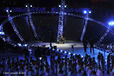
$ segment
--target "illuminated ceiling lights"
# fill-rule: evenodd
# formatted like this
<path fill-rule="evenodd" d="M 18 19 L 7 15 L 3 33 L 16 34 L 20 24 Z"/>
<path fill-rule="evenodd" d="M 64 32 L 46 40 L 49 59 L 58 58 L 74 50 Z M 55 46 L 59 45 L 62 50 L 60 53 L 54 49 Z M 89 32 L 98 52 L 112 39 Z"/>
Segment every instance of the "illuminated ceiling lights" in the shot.
<path fill-rule="evenodd" d="M 108 23 L 109 26 L 114 26 L 114 21 L 111 21 L 109 22 Z"/>
<path fill-rule="evenodd" d="M 12 10 L 10 10 L 6 9 L 7 14 L 9 11 L 11 14 Z"/>
<path fill-rule="evenodd" d="M 33 7 L 33 5 L 25 5 L 25 7 Z"/>
<path fill-rule="evenodd" d="M 87 15 L 85 14 L 90 14 L 93 13 L 89 10 L 83 10 L 83 14 Z"/>

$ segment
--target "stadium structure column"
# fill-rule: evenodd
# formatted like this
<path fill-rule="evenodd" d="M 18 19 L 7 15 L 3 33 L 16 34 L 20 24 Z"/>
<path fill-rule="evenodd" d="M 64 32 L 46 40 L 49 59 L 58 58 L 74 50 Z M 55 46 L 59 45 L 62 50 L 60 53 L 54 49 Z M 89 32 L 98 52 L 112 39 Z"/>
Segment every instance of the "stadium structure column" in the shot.
<path fill-rule="evenodd" d="M 59 18 L 58 29 L 57 38 L 57 42 L 61 42 L 64 41 L 63 34 L 64 21 L 64 14 L 65 12 L 64 11 L 66 7 L 65 2 L 64 0 L 61 0 L 61 5 L 59 5 L 60 10 L 59 14 Z"/>
<path fill-rule="evenodd" d="M 109 26 L 106 31 L 101 37 L 97 43 L 100 44 L 108 34 L 110 31 L 110 26 Z"/>
<path fill-rule="evenodd" d="M 27 6 L 28 12 L 28 16 L 30 23 L 30 25 L 32 28 L 34 35 L 35 38 L 38 39 L 38 37 L 35 26 L 34 25 L 32 19 L 32 15 L 31 17 L 32 14 L 30 10 L 30 8 L 31 7 L 33 6 L 31 4 L 30 7 L 29 6 L 28 4 Z"/>
<path fill-rule="evenodd" d="M 10 15 L 11 10 L 7 9 L 6 11 L 8 15 L 8 19 L 15 32 L 19 39 L 23 42 L 24 40 L 22 36 L 20 34 L 17 28 L 16 27 L 15 22 L 14 24 L 13 19 Z"/>
<path fill-rule="evenodd" d="M 87 15 L 85 17 L 85 21 L 83 30 L 81 36 L 80 40 L 83 41 L 85 34 L 88 22 L 88 12 Z"/>
<path fill-rule="evenodd" d="M 0 37 L 4 36 L 5 34 L 3 30 L 3 25 L 1 23 L 0 28 Z"/>

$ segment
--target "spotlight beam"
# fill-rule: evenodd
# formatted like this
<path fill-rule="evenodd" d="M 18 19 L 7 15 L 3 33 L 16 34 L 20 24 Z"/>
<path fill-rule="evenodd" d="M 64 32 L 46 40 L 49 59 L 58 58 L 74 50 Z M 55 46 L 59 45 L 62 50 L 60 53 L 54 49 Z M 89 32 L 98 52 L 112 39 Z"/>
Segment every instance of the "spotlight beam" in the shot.
<path fill-rule="evenodd" d="M 13 18 L 11 17 L 9 12 L 7 12 L 9 21 L 13 28 L 15 32 L 19 39 L 23 42 L 24 40 L 22 36 L 20 34 L 13 21 Z"/>

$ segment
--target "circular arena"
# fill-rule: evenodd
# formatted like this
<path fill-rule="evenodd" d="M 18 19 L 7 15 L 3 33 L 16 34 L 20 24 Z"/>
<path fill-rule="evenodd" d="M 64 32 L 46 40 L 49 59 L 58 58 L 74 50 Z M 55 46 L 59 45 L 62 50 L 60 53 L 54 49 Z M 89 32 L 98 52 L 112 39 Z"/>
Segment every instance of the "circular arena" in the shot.
<path fill-rule="evenodd" d="M 2 30 L 5 34 L 6 35 L 2 38 L 4 39 L 4 37 L 6 41 L 12 43 L 12 44 L 25 43 L 30 44 L 28 43 L 43 42 L 57 42 L 58 25 L 59 23 L 59 13 L 61 12 L 52 12 L 46 11 L 42 11 L 40 12 L 32 12 L 26 13 L 10 16 L 10 13 L 8 13 L 9 17 L 4 21 L 3 21 L 1 25 L 2 29 Z M 88 41 L 94 41 L 94 43 L 100 41 L 100 43 L 104 43 L 103 42 L 107 43 L 108 44 L 113 41 L 113 31 L 105 24 L 99 21 L 95 20 L 91 18 L 86 18 L 85 16 L 71 13 L 64 13 L 63 28 L 63 32 L 64 42 L 81 42 L 81 36 L 83 32 L 83 28 L 87 25 L 85 33 L 83 39 L 88 39 Z M 105 34 L 108 29 L 109 29 L 110 32 L 108 33 L 111 37 L 111 38 L 107 36 L 109 39 L 107 42 L 104 41 L 106 41 L 105 38 L 101 41 L 100 40 L 101 37 Z M 95 28 L 96 29 L 91 29 L 91 28 Z M 86 21 L 87 19 L 87 23 Z"/>
<path fill-rule="evenodd" d="M 105 0 L 86 0 L 88 1 L 75 0 L 33 0 L 35 1 L 27 0 L 18 1 L 18 0 L 13 1 L 13 0 L 9 1 L 7 0 L 3 1 L 1 0 L 0 3 L 1 8 L 0 9 L 0 64 L 0 76 L 10 76 L 14 75 L 16 76 L 20 75 L 25 76 L 113 76 L 114 74 L 114 39 L 114 10 L 113 6 L 114 2 L 110 0 L 111 1 Z"/>

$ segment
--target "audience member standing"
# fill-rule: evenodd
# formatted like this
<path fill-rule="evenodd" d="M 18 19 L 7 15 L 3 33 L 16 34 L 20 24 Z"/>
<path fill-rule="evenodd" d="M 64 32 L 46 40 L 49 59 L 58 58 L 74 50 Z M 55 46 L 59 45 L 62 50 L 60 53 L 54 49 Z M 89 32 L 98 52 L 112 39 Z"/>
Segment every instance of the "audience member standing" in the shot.
<path fill-rule="evenodd" d="M 99 76 L 103 76 L 100 65 L 99 68 L 98 67 L 96 75 Z"/>
<path fill-rule="evenodd" d="M 90 43 L 90 54 L 93 50 L 93 55 L 94 53 L 94 44 L 91 40 L 89 43 Z"/>
<path fill-rule="evenodd" d="M 87 41 L 85 40 L 83 42 L 84 50 L 86 53 L 87 47 Z"/>

